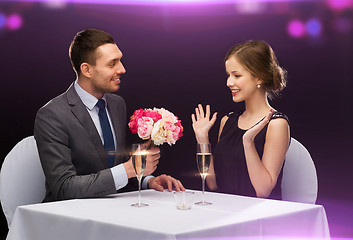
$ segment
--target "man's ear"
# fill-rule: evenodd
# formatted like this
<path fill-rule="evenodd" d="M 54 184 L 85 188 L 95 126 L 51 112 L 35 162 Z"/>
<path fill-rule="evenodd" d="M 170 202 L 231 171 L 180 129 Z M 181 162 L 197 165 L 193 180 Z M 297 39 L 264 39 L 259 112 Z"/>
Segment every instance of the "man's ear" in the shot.
<path fill-rule="evenodd" d="M 85 77 L 90 78 L 91 76 L 91 66 L 87 63 L 85 62 L 81 64 L 80 68 L 81 72 Z"/>

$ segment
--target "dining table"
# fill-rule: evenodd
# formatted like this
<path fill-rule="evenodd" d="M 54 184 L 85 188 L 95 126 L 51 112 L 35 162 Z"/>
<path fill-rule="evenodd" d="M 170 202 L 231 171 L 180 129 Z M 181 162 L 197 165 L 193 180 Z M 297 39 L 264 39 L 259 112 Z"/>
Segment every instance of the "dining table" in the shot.
<path fill-rule="evenodd" d="M 211 192 L 205 192 L 204 198 L 213 204 L 202 206 L 193 203 L 202 200 L 202 191 L 187 189 L 194 192 L 193 202 L 191 208 L 187 210 L 177 210 L 173 192 L 165 191 L 161 192 L 149 189 L 141 191 L 141 201 L 149 205 L 145 207 L 134 207 L 130 206 L 138 201 L 138 191 L 114 194 L 101 198 L 77 199 L 27 205 L 17 207 L 15 214 L 8 233 L 7 240 L 117 240 L 172 240 L 177 239 L 184 240 L 188 239 L 203 240 L 229 240 L 233 239 L 252 240 L 269 240 L 330 239 L 329 227 L 324 207 L 320 205 L 249 197 Z"/>

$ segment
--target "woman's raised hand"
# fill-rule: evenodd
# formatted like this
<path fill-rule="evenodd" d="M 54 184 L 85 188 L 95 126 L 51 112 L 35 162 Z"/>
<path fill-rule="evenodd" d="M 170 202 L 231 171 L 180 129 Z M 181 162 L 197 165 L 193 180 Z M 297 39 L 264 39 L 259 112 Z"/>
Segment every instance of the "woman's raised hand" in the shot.
<path fill-rule="evenodd" d="M 199 104 L 195 109 L 195 114 L 191 115 L 192 120 L 192 124 L 196 139 L 197 139 L 198 143 L 208 143 L 209 141 L 208 137 L 208 133 L 211 128 L 214 124 L 216 120 L 217 116 L 217 111 L 213 114 L 211 120 L 210 117 L 210 105 L 206 105 L 206 113 L 205 113 L 201 104 Z"/>
<path fill-rule="evenodd" d="M 243 142 L 253 142 L 256 136 L 265 126 L 270 120 L 274 112 L 274 109 L 271 108 L 268 113 L 264 118 L 263 120 L 262 120 L 257 124 L 253 127 L 246 131 L 244 135 L 243 136 Z"/>

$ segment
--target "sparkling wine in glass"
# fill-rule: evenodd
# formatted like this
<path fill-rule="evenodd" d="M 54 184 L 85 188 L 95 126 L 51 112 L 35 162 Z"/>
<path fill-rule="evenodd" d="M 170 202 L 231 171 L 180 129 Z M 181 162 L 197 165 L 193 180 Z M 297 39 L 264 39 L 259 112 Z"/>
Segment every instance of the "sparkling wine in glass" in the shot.
<path fill-rule="evenodd" d="M 133 144 L 132 147 L 132 162 L 136 175 L 138 182 L 138 202 L 131 205 L 131 206 L 138 207 L 144 207 L 149 205 L 145 203 L 141 203 L 141 182 L 143 174 L 146 164 L 147 155 L 147 151 L 145 145 L 143 144 Z"/>
<path fill-rule="evenodd" d="M 204 193 L 205 189 L 205 180 L 208 173 L 212 155 L 211 154 L 211 144 L 199 144 L 198 142 L 197 147 L 196 157 L 197 161 L 197 166 L 201 176 L 202 180 L 202 201 L 194 203 L 200 205 L 208 205 L 213 204 L 205 201 Z"/>

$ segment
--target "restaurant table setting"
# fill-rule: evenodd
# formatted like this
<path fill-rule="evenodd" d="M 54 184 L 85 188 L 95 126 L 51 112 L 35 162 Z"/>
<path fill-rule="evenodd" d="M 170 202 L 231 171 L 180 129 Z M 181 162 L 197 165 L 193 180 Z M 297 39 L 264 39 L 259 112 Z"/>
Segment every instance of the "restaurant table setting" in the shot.
<path fill-rule="evenodd" d="M 111 240 L 122 239 L 126 240 L 139 239 L 211 239 L 330 239 L 326 214 L 323 206 L 317 205 L 264 199 L 208 192 L 204 192 L 204 198 L 213 203 L 209 205 L 197 205 L 193 203 L 203 200 L 202 191 L 186 190 L 193 193 L 190 207 L 185 207 L 189 210 L 178 210 L 178 203 L 173 192 L 160 192 L 153 190 L 142 190 L 141 196 L 147 207 L 140 208 L 130 206 L 138 199 L 138 191 L 110 195 L 104 198 L 90 199 L 79 199 L 21 206 L 17 208 L 15 215 L 8 234 L 7 240 L 32 240 L 49 239 L 53 240 L 99 239 Z"/>
<path fill-rule="evenodd" d="M 139 183 L 138 191 L 114 194 L 101 198 L 77 199 L 21 206 L 17 207 L 15 214 L 8 233 L 7 240 L 75 240 L 79 239 L 92 240 L 96 239 L 113 240 L 140 240 L 205 239 L 209 240 L 224 239 L 260 240 L 293 239 L 330 239 L 330 235 L 325 211 L 323 206 L 317 205 L 249 197 L 211 192 L 205 192 L 205 180 L 209 169 L 211 158 L 211 144 L 197 144 L 196 155 L 197 166 L 202 180 L 202 191 L 187 189 L 183 192 L 156 191 L 151 189 L 147 190 L 141 190 L 141 182 L 146 164 L 148 153 L 149 144 L 133 144 L 131 153 L 133 166 Z M 178 119 L 171 113 L 164 109 L 138 109 L 132 117 L 129 126 L 133 133 L 138 133 L 142 139 L 151 139 L 154 146 L 162 144 L 166 142 L 171 145 L 182 135 L 182 128 Z M 172 119 L 178 128 L 160 130 L 162 119 Z"/>

